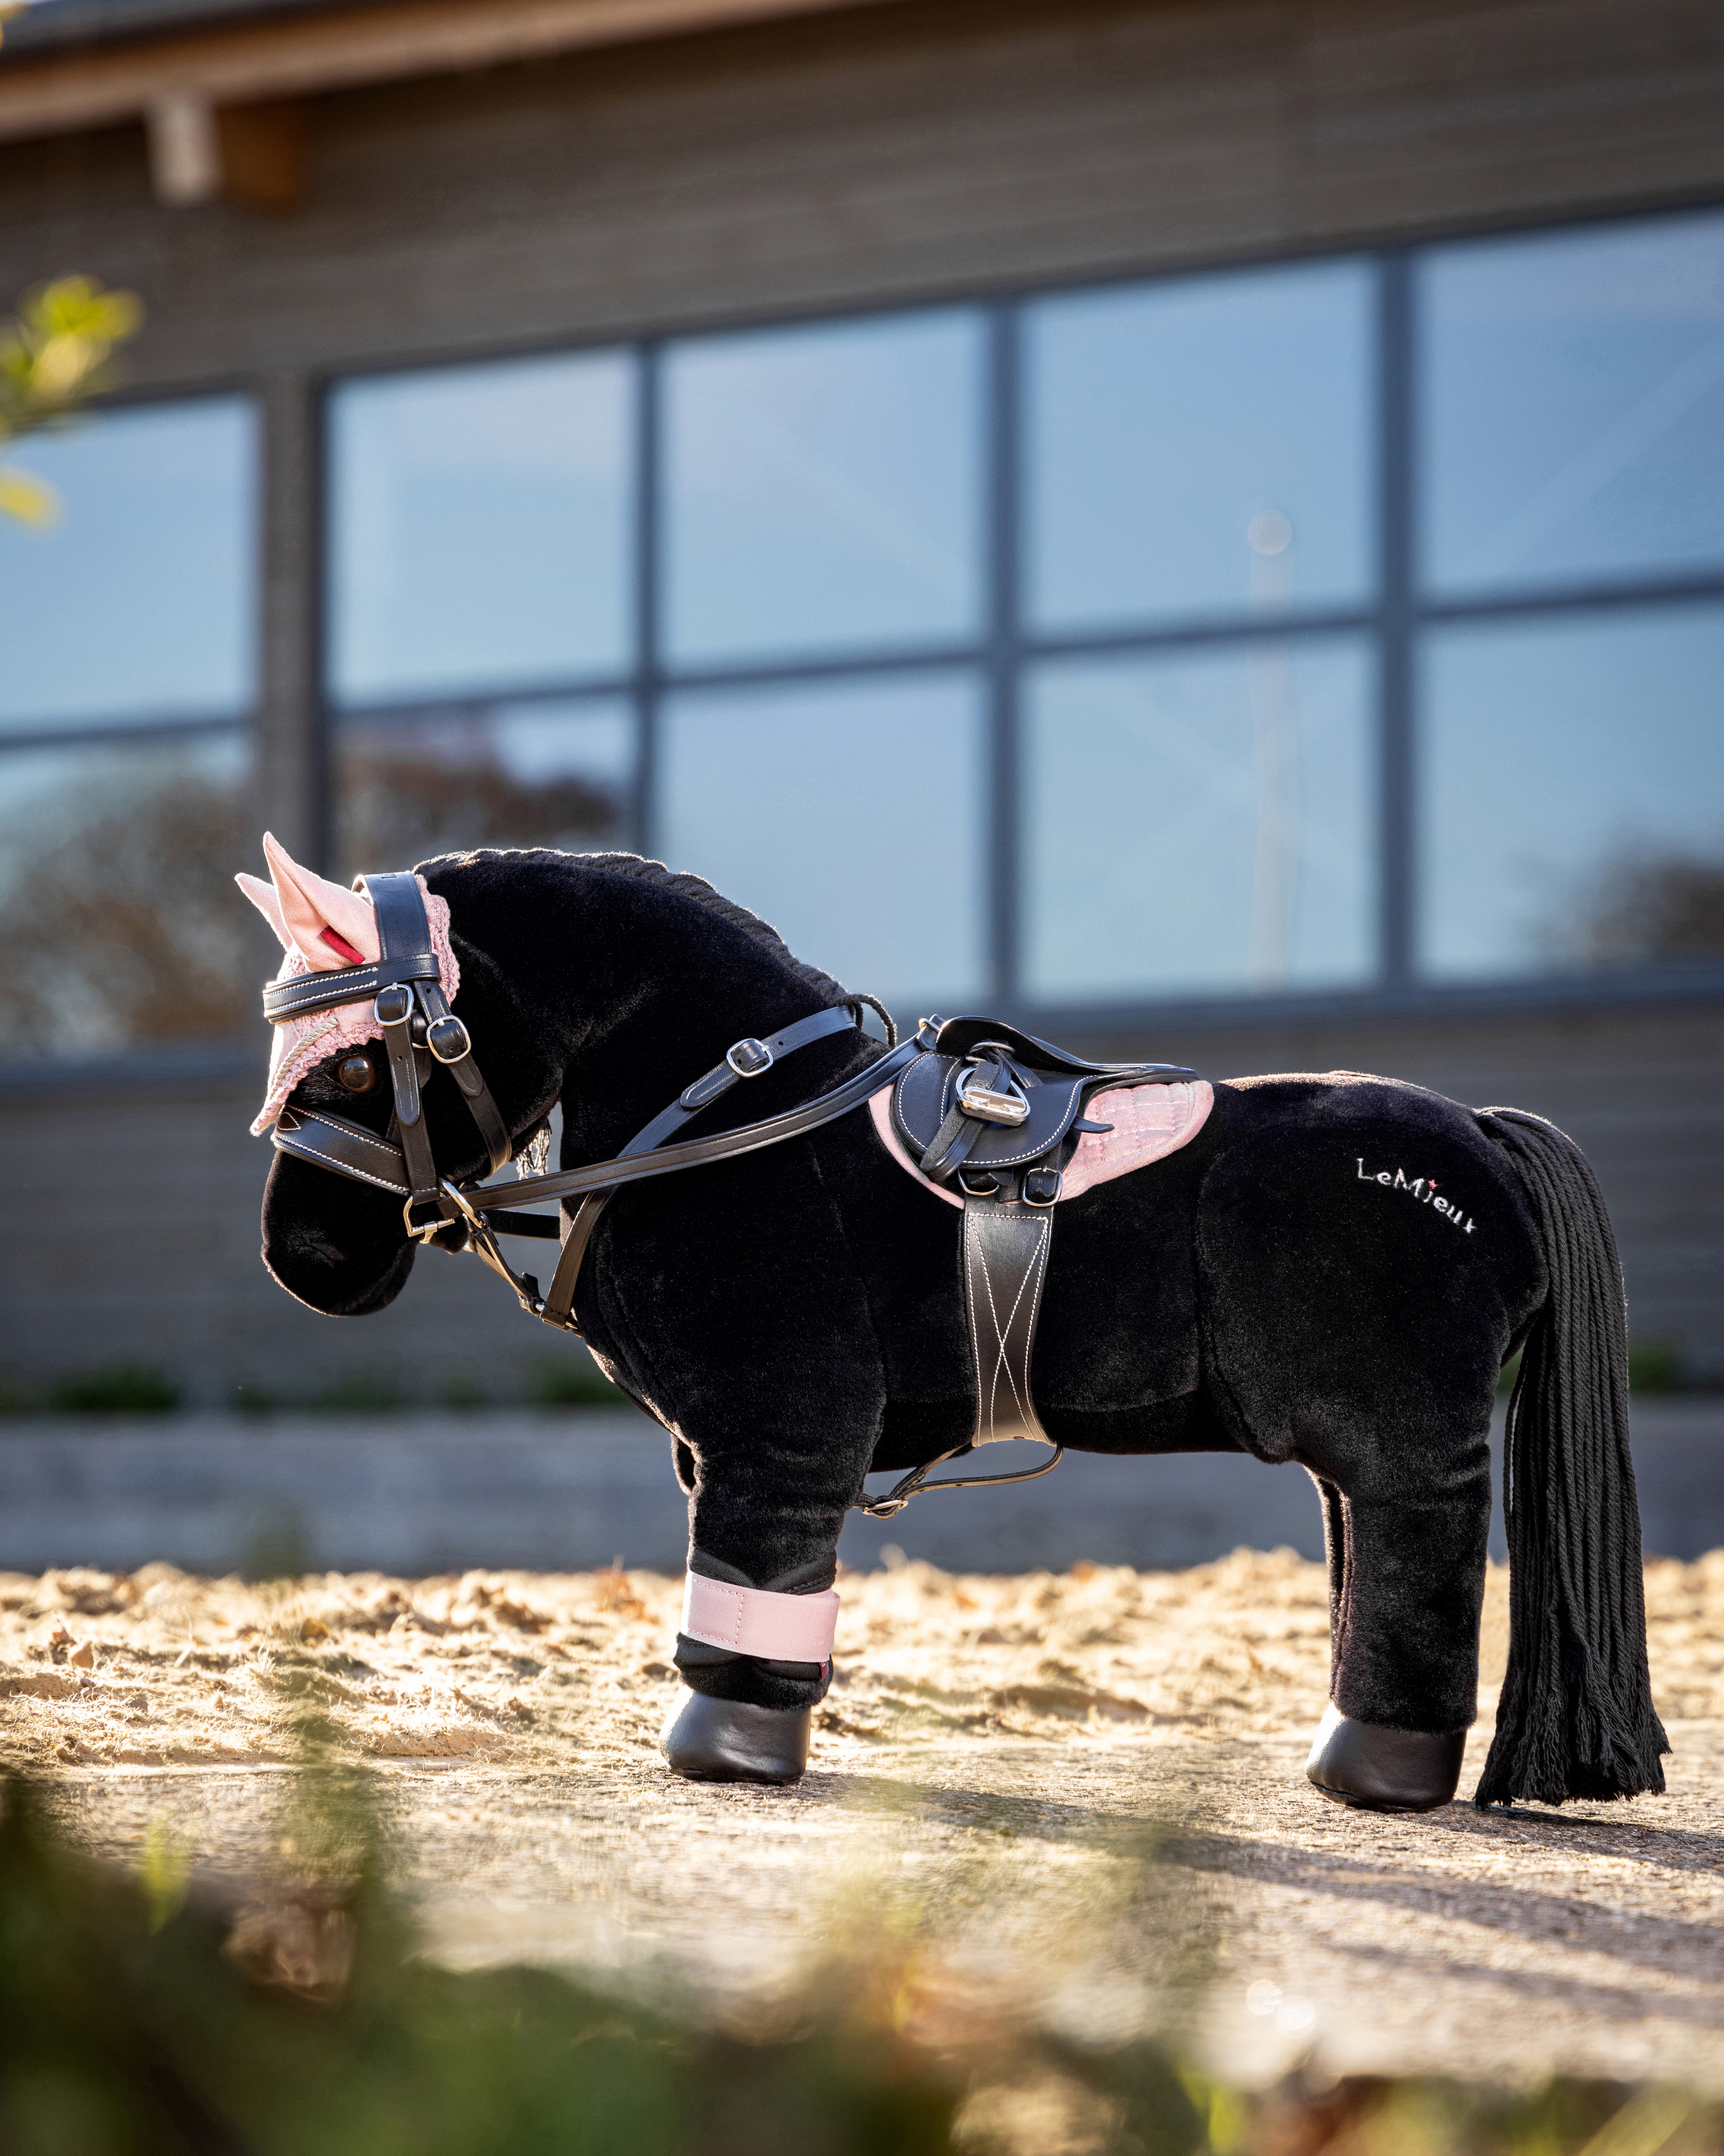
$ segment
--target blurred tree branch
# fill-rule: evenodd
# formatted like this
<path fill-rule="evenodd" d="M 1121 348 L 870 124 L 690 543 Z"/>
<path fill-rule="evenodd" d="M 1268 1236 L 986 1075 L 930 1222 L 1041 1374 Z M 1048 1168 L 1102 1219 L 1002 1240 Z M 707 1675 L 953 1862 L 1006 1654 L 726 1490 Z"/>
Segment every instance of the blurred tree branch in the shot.
<path fill-rule="evenodd" d="M 68 420 L 91 398 L 114 386 L 118 372 L 112 356 L 141 326 L 144 308 L 136 294 L 104 288 L 95 279 L 75 275 L 34 287 L 23 296 L 17 313 L 0 327 L 0 456 L 12 442 Z M 0 461 L 0 512 L 39 526 L 52 522 L 58 511 L 57 497 L 48 484 L 17 467 Z"/>

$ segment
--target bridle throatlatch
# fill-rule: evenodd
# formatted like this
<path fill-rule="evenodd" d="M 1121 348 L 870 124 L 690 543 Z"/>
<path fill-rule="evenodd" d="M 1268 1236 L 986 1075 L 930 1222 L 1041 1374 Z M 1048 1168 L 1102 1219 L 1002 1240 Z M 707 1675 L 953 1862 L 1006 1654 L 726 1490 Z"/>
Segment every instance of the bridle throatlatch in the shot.
<path fill-rule="evenodd" d="M 468 1029 L 448 1006 L 418 878 L 396 872 L 358 879 L 372 901 L 381 949 L 378 960 L 266 984 L 264 1015 L 275 1025 L 368 999 L 387 1053 L 394 1102 L 385 1136 L 322 1108 L 284 1107 L 272 1133 L 278 1151 L 399 1196 L 408 1238 L 449 1251 L 471 1250 L 511 1287 L 524 1311 L 558 1329 L 578 1332 L 572 1306 L 582 1261 L 603 1206 L 625 1186 L 782 1143 L 834 1122 L 891 1086 L 894 1127 L 928 1178 L 962 1195 L 964 1286 L 977 1381 L 977 1420 L 971 1437 L 854 1508 L 888 1519 L 919 1493 L 1034 1479 L 1056 1466 L 1063 1450 L 1044 1432 L 1030 1396 L 1029 1368 L 1061 1171 L 1080 1132 L 1110 1129 L 1082 1117 L 1085 1101 L 1102 1087 L 1183 1081 L 1198 1075 L 1180 1066 L 1090 1064 L 993 1020 L 923 1019 L 912 1039 L 900 1043 L 890 1014 L 871 996 L 850 997 L 764 1038 L 744 1036 L 608 1161 L 486 1187 L 482 1177 L 459 1183 L 439 1172 L 423 1116 L 424 1084 L 439 1066 L 449 1074 L 478 1128 L 492 1175 L 514 1158 L 513 1141 L 476 1061 Z M 829 1092 L 776 1116 L 700 1139 L 680 1135 L 705 1109 L 803 1047 L 860 1024 L 865 1005 L 878 1013 L 888 1032 L 887 1052 Z M 928 1481 L 930 1470 L 988 1443 L 1032 1437 L 1052 1447 L 1046 1463 L 1013 1474 Z M 560 1243 L 549 1286 L 509 1265 L 497 1239 L 505 1234 Z M 520 1213 L 537 1200 L 579 1199 L 572 1216 Z M 757 1604 L 724 1602 L 725 1621 L 751 1626 Z"/>

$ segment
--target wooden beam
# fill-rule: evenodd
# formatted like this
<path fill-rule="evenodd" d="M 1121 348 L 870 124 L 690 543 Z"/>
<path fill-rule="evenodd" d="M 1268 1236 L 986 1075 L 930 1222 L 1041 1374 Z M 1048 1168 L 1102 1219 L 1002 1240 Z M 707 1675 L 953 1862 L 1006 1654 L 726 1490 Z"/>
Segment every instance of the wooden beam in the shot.
<path fill-rule="evenodd" d="M 303 105 L 293 99 L 221 107 L 215 115 L 222 167 L 222 189 L 228 199 L 259 211 L 285 213 L 300 206 L 306 187 Z"/>
<path fill-rule="evenodd" d="M 263 20 L 54 55 L 0 53 L 0 139 L 28 139 L 125 122 L 168 107 L 176 98 L 199 100 L 211 108 L 270 102 L 371 83 L 458 71 L 570 52 L 877 4 L 890 0 L 398 0 L 398 4 L 361 6 L 337 13 Z"/>

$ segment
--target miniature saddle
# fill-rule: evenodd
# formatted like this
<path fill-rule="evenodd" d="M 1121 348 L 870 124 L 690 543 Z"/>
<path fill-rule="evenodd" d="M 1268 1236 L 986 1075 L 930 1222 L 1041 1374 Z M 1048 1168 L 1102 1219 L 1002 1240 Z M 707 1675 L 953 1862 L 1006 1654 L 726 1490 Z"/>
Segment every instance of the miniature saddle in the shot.
<path fill-rule="evenodd" d="M 965 1449 L 1027 1436 L 1050 1444 L 1036 1414 L 1029 1383 L 1054 1208 L 1062 1194 L 1062 1171 L 1082 1133 L 1111 1129 L 1083 1113 L 1093 1095 L 1138 1085 L 1176 1084 L 1197 1079 L 1192 1069 L 1162 1064 L 1106 1064 L 1087 1060 L 994 1019 L 924 1019 L 916 1039 L 922 1052 L 900 1072 L 892 1094 L 892 1128 L 925 1177 L 962 1196 L 963 1287 L 975 1365 L 977 1409 L 975 1431 Z"/>
<path fill-rule="evenodd" d="M 1138 1084 L 1176 1084 L 1197 1079 L 1192 1069 L 1161 1064 L 1121 1065 L 1090 1062 L 993 1019 L 967 1018 L 925 1020 L 916 1039 L 927 1048 L 900 1074 L 893 1092 L 893 1128 L 926 1177 L 976 1199 L 1046 1207 L 1058 1202 L 1060 1172 L 1081 1134 L 1112 1127 L 1088 1119 L 1082 1111 L 1094 1094 Z"/>

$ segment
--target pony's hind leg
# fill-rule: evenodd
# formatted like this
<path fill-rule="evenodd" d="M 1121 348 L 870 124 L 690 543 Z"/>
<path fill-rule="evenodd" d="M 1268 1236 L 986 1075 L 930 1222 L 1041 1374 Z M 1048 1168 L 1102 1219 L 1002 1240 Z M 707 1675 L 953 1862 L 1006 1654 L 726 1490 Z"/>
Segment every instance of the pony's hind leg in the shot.
<path fill-rule="evenodd" d="M 1332 1661 L 1331 1698 L 1307 1759 L 1306 1774 L 1332 1800 L 1363 1809 L 1415 1812 L 1433 1810 L 1453 1799 L 1476 1704 L 1479 1629 L 1491 1512 L 1490 1460 L 1483 1437 L 1447 1460 L 1440 1488 L 1383 1493 L 1320 1481 L 1330 1557 Z"/>

